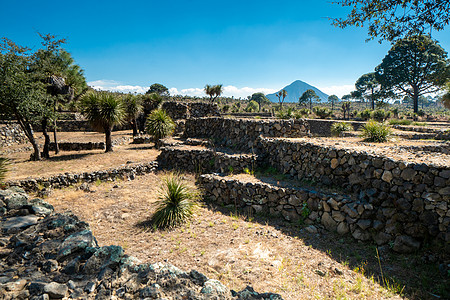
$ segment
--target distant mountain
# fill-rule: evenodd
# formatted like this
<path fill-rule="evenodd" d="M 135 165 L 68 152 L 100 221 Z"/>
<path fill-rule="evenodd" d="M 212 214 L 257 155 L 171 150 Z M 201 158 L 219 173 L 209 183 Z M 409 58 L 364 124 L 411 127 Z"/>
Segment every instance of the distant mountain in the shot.
<path fill-rule="evenodd" d="M 292 83 L 283 89 L 287 91 L 287 95 L 284 101 L 285 102 L 298 102 L 298 101 L 300 97 L 306 90 L 310 89 L 314 90 L 321 100 L 321 102 L 327 102 L 328 100 L 328 95 L 324 93 L 317 88 L 306 83 L 300 80 L 297 80 Z M 276 96 L 274 92 L 273 94 L 269 94 L 265 96 L 271 101 L 274 102 L 278 102 L 278 98 Z"/>

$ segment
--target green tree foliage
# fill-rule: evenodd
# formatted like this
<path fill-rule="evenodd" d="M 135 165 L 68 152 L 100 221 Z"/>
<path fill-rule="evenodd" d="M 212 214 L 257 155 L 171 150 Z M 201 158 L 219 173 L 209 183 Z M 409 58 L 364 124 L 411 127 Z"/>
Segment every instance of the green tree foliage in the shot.
<path fill-rule="evenodd" d="M 362 27 L 366 26 L 368 30 L 369 39 L 373 39 L 377 37 L 381 40 L 385 40 L 392 41 L 407 36 L 429 33 L 433 30 L 439 31 L 449 24 L 450 16 L 450 1 L 444 0 L 401 0 L 345 0 L 333 2 L 344 7 L 351 7 L 352 9 L 346 18 L 334 18 L 332 24 L 338 27 L 343 28 L 350 26 Z"/>
<path fill-rule="evenodd" d="M 332 106 L 332 110 L 331 108 L 332 112 L 334 109 L 334 104 L 337 102 L 339 102 L 339 98 L 335 95 L 330 95 L 328 98 L 328 102 L 331 102 Z"/>
<path fill-rule="evenodd" d="M 165 110 L 161 109 L 157 109 L 153 111 L 147 118 L 146 123 L 146 129 L 147 133 L 153 136 L 155 143 L 156 147 L 159 148 L 161 143 L 161 139 L 171 135 L 174 131 L 175 127 L 175 124 L 170 116 L 166 112 Z"/>
<path fill-rule="evenodd" d="M 285 99 L 288 94 L 286 90 L 282 89 L 284 90 L 281 90 L 275 94 L 277 96 L 279 103 L 279 108 L 281 112 L 282 110 L 283 103 Z"/>
<path fill-rule="evenodd" d="M 299 99 L 299 105 L 309 103 L 309 109 L 312 110 L 312 102 L 314 101 L 318 101 L 321 99 L 317 95 L 314 90 L 310 89 L 308 89 L 301 95 Z"/>
<path fill-rule="evenodd" d="M 361 98 L 367 99 L 371 104 L 371 109 L 374 110 L 375 108 L 375 103 L 380 97 L 385 96 L 381 88 L 381 84 L 377 80 L 375 72 L 371 72 L 363 75 L 356 81 L 355 85 L 356 89 L 359 93 Z"/>
<path fill-rule="evenodd" d="M 380 65 L 375 68 L 377 79 L 381 84 L 384 89 L 392 91 L 399 94 L 410 96 L 413 100 L 413 105 L 414 113 L 418 113 L 418 100 L 421 95 L 438 91 L 445 83 L 450 74 L 450 68 L 447 61 L 447 54 L 444 50 L 437 42 L 426 36 L 413 36 L 398 41 L 389 51 Z"/>
<path fill-rule="evenodd" d="M 223 90 L 223 86 L 222 84 L 212 85 L 207 84 L 204 89 L 205 93 L 210 97 L 210 101 L 213 102 L 215 101 L 217 97 L 218 97 L 222 94 Z"/>
<path fill-rule="evenodd" d="M 30 66 L 32 62 L 32 55 L 28 48 L 17 45 L 12 41 L 6 38 L 2 38 L 0 45 L 0 110 L 5 113 L 15 117 L 33 147 L 34 152 L 31 157 L 32 161 L 41 159 L 39 146 L 36 141 L 33 133 L 32 122 L 39 120 L 48 108 L 42 103 L 45 96 L 45 87 L 43 83 L 36 80 L 35 73 L 30 72 Z"/>
<path fill-rule="evenodd" d="M 97 92 L 93 91 L 86 94 L 81 98 L 80 108 L 82 113 L 91 124 L 95 130 L 105 133 L 106 152 L 110 152 L 113 151 L 111 136 L 112 130 L 115 125 L 121 125 L 125 121 L 126 113 L 123 103 L 120 97 L 110 92 Z"/>
<path fill-rule="evenodd" d="M 163 179 L 163 183 L 160 189 L 158 200 L 156 203 L 156 210 L 151 219 L 152 224 L 155 228 L 164 229 L 169 229 L 180 225 L 186 222 L 193 215 L 195 207 L 197 206 L 198 194 L 195 190 L 188 187 L 179 176 L 172 174 Z"/>
<path fill-rule="evenodd" d="M 129 121 L 132 127 L 133 133 L 133 137 L 137 136 L 138 132 L 137 123 L 137 117 L 143 112 L 142 97 L 130 94 L 128 94 L 124 96 L 123 100 L 125 108 L 126 117 L 127 121 Z"/>
<path fill-rule="evenodd" d="M 169 96 L 169 92 L 168 88 L 163 85 L 158 83 L 155 83 L 151 85 L 149 89 L 146 93 L 146 94 L 150 94 L 155 93 L 161 96 Z"/>
<path fill-rule="evenodd" d="M 259 105 L 256 101 L 252 100 L 248 103 L 248 104 L 245 110 L 247 112 L 253 112 L 258 111 L 259 107 Z"/>
<path fill-rule="evenodd" d="M 250 98 L 250 100 L 255 101 L 257 102 L 259 107 L 259 111 L 261 111 L 262 106 L 263 106 L 270 103 L 270 101 L 263 93 L 259 92 L 258 93 L 254 93 Z"/>

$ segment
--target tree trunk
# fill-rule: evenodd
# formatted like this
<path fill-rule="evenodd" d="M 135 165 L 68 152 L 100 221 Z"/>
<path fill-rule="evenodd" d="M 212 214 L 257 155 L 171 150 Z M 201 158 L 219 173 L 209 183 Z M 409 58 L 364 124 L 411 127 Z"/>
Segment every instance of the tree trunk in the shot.
<path fill-rule="evenodd" d="M 111 136 L 112 128 L 110 127 L 105 126 L 104 130 L 105 132 L 105 141 L 106 151 L 104 152 L 112 152 L 113 150 L 112 145 L 112 141 Z"/>
<path fill-rule="evenodd" d="M 133 133 L 133 137 L 136 137 L 138 134 L 137 126 L 137 122 L 136 119 L 132 119 L 134 120 L 131 120 L 131 122 Z"/>
<path fill-rule="evenodd" d="M 29 122 L 25 119 L 16 111 L 15 114 L 16 118 L 19 123 L 19 124 L 33 147 L 34 153 L 31 155 L 30 160 L 37 161 L 41 160 L 39 145 L 37 143 L 34 137 L 33 131 L 31 126 Z"/>
<path fill-rule="evenodd" d="M 414 113 L 418 113 L 418 105 L 419 93 L 418 88 L 417 86 L 413 86 L 413 111 Z"/>
<path fill-rule="evenodd" d="M 53 130 L 54 139 L 55 149 L 55 154 L 58 154 L 59 152 L 59 145 L 57 139 L 57 121 L 55 118 L 53 126 L 54 127 Z"/>
<path fill-rule="evenodd" d="M 50 137 L 47 131 L 48 119 L 47 117 L 43 118 L 41 123 L 42 125 L 42 130 L 44 137 L 44 143 L 42 155 L 43 158 L 50 158 L 49 153 Z"/>

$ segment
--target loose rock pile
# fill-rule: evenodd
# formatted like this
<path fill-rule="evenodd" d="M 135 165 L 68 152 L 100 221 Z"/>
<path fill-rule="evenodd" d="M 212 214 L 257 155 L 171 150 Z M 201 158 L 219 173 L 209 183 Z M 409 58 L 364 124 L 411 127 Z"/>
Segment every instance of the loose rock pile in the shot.
<path fill-rule="evenodd" d="M 282 299 L 278 294 L 257 294 L 250 286 L 240 292 L 231 291 L 217 280 L 211 279 L 195 270 L 185 272 L 167 263 L 140 264 L 136 259 L 125 254 L 120 246 L 107 246 L 99 247 L 87 223 L 78 220 L 76 216 L 69 214 L 54 214 L 52 206 L 39 199 L 29 199 L 22 189 L 15 188 L 0 191 L 0 226 L 2 233 L 0 240 L 0 299 L 60 299 L 68 297 L 70 299 L 181 299 Z"/>

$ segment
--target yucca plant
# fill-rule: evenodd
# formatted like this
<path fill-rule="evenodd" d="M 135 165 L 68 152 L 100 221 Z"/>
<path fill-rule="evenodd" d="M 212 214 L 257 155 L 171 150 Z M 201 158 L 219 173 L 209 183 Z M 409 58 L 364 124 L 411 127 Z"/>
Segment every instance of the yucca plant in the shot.
<path fill-rule="evenodd" d="M 3 183 L 6 177 L 6 174 L 8 170 L 9 160 L 7 158 L 1 157 L 0 158 L 0 186 Z"/>
<path fill-rule="evenodd" d="M 371 120 L 365 124 L 362 128 L 361 138 L 362 137 L 363 137 L 365 141 L 372 142 L 386 142 L 392 133 L 392 131 L 390 127 L 386 124 L 374 121 L 375 120 Z"/>
<path fill-rule="evenodd" d="M 94 130 L 105 133 L 106 151 L 107 152 L 113 151 L 112 146 L 111 134 L 114 126 L 117 125 L 123 124 L 125 117 L 125 109 L 121 98 L 109 92 L 90 92 L 82 97 L 80 105 L 81 111 L 82 113 L 91 124 Z"/>
<path fill-rule="evenodd" d="M 331 127 L 331 134 L 334 136 L 341 136 L 342 133 L 346 131 L 353 131 L 354 129 L 352 125 L 350 123 L 346 122 L 335 122 L 337 123 L 333 123 Z"/>
<path fill-rule="evenodd" d="M 132 127 L 133 133 L 133 137 L 137 136 L 138 132 L 136 117 L 143 112 L 142 98 L 135 95 L 129 94 L 123 98 L 125 109 L 126 114 L 126 118 L 130 123 Z"/>
<path fill-rule="evenodd" d="M 160 189 L 158 200 L 156 203 L 156 210 L 151 219 L 151 222 L 154 228 L 163 229 L 169 229 L 180 225 L 186 222 L 190 218 L 191 218 L 197 205 L 197 201 L 199 194 L 195 190 L 190 188 L 187 184 L 183 182 L 179 175 L 174 174 L 170 174 L 163 179 L 163 183 Z"/>
<path fill-rule="evenodd" d="M 147 118 L 146 123 L 146 130 L 148 134 L 152 135 L 155 141 L 156 148 L 159 148 L 161 143 L 161 139 L 173 134 L 175 128 L 175 124 L 170 116 L 166 112 L 165 110 L 161 109 L 157 109 L 153 111 Z"/>

